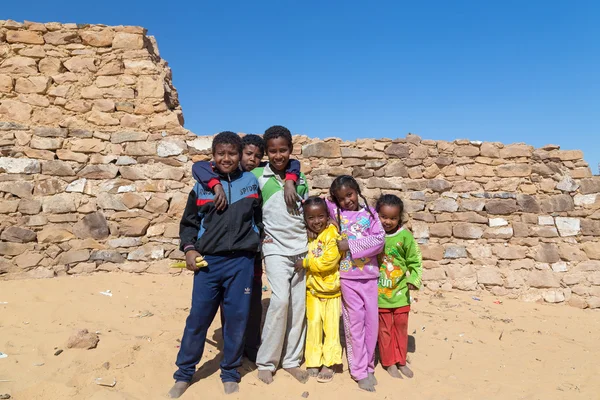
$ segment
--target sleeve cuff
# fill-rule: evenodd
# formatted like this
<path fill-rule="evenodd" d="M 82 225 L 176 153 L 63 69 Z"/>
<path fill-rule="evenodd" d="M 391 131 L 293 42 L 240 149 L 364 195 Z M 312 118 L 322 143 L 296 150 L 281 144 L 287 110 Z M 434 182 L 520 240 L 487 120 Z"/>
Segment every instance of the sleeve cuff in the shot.
<path fill-rule="evenodd" d="M 208 182 L 207 187 L 208 185 L 209 189 L 213 189 L 214 187 L 215 186 L 221 184 L 220 180 L 216 178 L 211 178 Z"/>
<path fill-rule="evenodd" d="M 296 183 L 298 179 L 298 176 L 296 174 L 292 173 L 286 173 L 285 178 L 285 180 L 290 180 Z"/>
<path fill-rule="evenodd" d="M 407 282 L 411 284 L 417 288 L 418 289 L 420 289 L 420 280 L 416 279 L 410 279 L 410 276 L 407 280 Z"/>
<path fill-rule="evenodd" d="M 183 252 L 186 253 L 187 253 L 187 251 L 193 250 L 195 249 L 195 245 L 191 244 L 190 244 L 183 246 Z"/>

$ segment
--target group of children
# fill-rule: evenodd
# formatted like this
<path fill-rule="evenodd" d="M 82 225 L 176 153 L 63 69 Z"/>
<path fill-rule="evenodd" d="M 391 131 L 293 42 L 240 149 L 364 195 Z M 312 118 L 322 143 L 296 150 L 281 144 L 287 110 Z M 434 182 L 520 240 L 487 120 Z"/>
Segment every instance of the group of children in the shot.
<path fill-rule="evenodd" d="M 262 136 L 248 135 L 241 138 L 233 132 L 220 132 L 212 142 L 213 162 L 195 162 L 192 172 L 196 182 L 190 194 L 180 225 L 181 250 L 185 253 L 187 268 L 194 271 L 192 303 L 176 363 L 175 384 L 169 392 L 170 398 L 179 398 L 188 387 L 203 352 L 207 331 L 220 306 L 224 343 L 221 376 L 227 394 L 239 391 L 240 374 L 238 370 L 243 355 L 256 363 L 260 380 L 267 384 L 272 383 L 278 365 L 303 384 L 312 376 L 320 382 L 330 382 L 343 361 L 339 327 L 341 316 L 345 333 L 346 351 L 350 373 L 361 389 L 375 391 L 376 380 L 374 373 L 375 351 L 378 343 L 381 363 L 391 376 L 398 378 L 414 375 L 406 364 L 408 317 L 410 306 L 410 290 L 418 290 L 421 283 L 421 253 L 411 233 L 402 227 L 403 203 L 397 196 L 387 194 L 380 197 L 375 208 L 369 207 L 357 181 L 346 174 L 333 180 L 328 198 L 309 197 L 307 179 L 300 171 L 299 161 L 290 159 L 293 148 L 291 132 L 284 126 L 272 126 Z M 261 336 L 261 281 L 263 260 L 271 296 Z M 209 265 L 200 269 L 195 261 L 201 254 Z M 261 164 L 265 149 L 269 162 Z M 304 358 L 306 370 L 300 368 Z"/>

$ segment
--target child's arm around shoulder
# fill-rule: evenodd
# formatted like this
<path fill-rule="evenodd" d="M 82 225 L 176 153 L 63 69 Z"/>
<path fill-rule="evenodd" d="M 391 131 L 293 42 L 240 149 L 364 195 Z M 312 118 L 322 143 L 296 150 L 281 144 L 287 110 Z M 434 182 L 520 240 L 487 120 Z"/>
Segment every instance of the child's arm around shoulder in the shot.
<path fill-rule="evenodd" d="M 207 161 L 197 161 L 192 166 L 192 174 L 195 180 L 206 188 L 212 190 L 216 185 L 220 185 L 220 180 L 218 179 L 218 175 L 214 172 L 213 167 L 211 163 Z"/>
<path fill-rule="evenodd" d="M 413 236 L 409 231 L 405 231 L 405 241 L 403 245 L 405 247 L 406 263 L 409 273 L 407 279 L 407 283 L 412 285 L 416 290 L 420 289 L 422 282 L 421 278 L 422 276 L 422 255 L 419 247 Z"/>
<path fill-rule="evenodd" d="M 201 185 L 209 190 L 211 190 L 215 193 L 214 203 L 217 210 L 221 211 L 225 209 L 227 205 L 227 198 L 218 176 L 214 171 L 211 163 L 206 161 L 200 161 L 193 164 L 192 169 L 192 174 L 195 180 Z"/>
<path fill-rule="evenodd" d="M 369 218 L 371 223 L 366 235 L 361 238 L 357 239 L 348 240 L 349 248 L 353 259 L 370 257 L 374 257 L 380 254 L 384 248 L 385 240 L 385 232 L 375 210 L 371 209 L 372 216 L 367 212 Z"/>
<path fill-rule="evenodd" d="M 318 272 L 320 273 L 334 271 L 338 269 L 341 256 L 339 249 L 338 251 L 337 243 L 338 233 L 334 225 L 330 225 L 316 240 L 322 240 L 323 244 L 323 252 L 321 256 L 317 257 L 312 257 L 310 253 L 304 258 L 303 263 L 304 268 L 308 269 L 312 272 Z"/>

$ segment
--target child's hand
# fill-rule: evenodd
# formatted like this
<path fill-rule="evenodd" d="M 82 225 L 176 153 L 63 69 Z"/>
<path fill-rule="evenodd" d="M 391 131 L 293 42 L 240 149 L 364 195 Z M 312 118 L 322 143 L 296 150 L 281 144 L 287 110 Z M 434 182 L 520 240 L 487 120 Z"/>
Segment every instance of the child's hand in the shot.
<path fill-rule="evenodd" d="M 419 289 L 417 287 L 410 283 L 407 283 L 408 289 L 411 290 L 418 291 Z"/>
<path fill-rule="evenodd" d="M 342 239 L 344 240 L 338 240 L 337 243 L 338 249 L 341 251 L 349 251 L 349 244 L 347 239 Z"/>
<path fill-rule="evenodd" d="M 309 229 L 307 229 L 307 235 L 309 240 L 313 240 L 317 238 L 318 235 L 314 232 Z"/>
<path fill-rule="evenodd" d="M 200 253 L 194 250 L 189 250 L 191 251 L 187 251 L 185 255 L 186 259 L 186 267 L 188 270 L 196 272 L 201 268 L 196 265 L 196 259 L 197 257 L 201 257 Z"/>
<path fill-rule="evenodd" d="M 227 198 L 224 191 L 222 184 L 218 184 L 213 187 L 213 189 L 215 194 L 214 199 L 214 204 L 217 211 L 223 211 L 227 206 Z"/>
<path fill-rule="evenodd" d="M 303 259 L 300 259 L 296 261 L 294 265 L 294 271 L 297 273 L 303 270 L 304 268 L 303 263 Z"/>
<path fill-rule="evenodd" d="M 291 215 L 299 215 L 299 212 L 297 202 L 298 198 L 297 196 L 296 189 L 294 181 L 290 180 L 286 180 L 284 184 L 284 198 L 288 209 Z"/>

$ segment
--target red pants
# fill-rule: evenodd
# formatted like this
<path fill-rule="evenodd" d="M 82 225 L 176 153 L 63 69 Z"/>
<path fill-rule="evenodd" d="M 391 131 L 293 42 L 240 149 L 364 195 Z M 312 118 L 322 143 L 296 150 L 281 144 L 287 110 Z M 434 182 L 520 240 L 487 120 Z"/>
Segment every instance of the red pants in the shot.
<path fill-rule="evenodd" d="M 381 362 L 384 367 L 388 367 L 397 364 L 406 365 L 406 361 L 408 341 L 408 318 L 410 306 L 386 309 L 384 308 L 379 308 L 379 322 L 378 339 L 380 358 Z"/>

